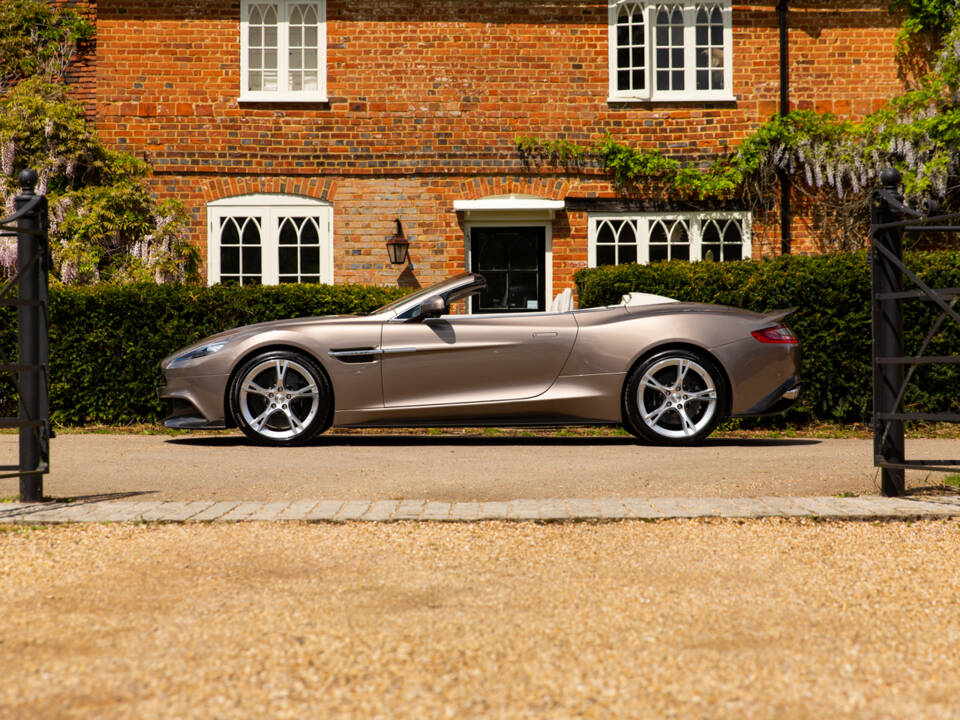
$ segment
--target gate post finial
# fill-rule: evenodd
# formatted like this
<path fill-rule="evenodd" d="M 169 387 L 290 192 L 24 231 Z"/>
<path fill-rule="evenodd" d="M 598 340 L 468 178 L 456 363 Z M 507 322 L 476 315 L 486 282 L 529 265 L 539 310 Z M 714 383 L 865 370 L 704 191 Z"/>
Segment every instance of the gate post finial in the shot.
<path fill-rule="evenodd" d="M 18 183 L 20 186 L 22 195 L 31 196 L 35 194 L 34 190 L 38 181 L 39 177 L 36 171 L 28 168 L 21 171 L 18 176 Z"/>

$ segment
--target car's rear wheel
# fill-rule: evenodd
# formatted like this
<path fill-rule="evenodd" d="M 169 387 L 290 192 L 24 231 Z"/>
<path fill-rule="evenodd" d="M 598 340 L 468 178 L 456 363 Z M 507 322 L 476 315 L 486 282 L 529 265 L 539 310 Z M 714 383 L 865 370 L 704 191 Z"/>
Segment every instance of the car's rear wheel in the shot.
<path fill-rule="evenodd" d="M 659 444 L 686 444 L 698 442 L 710 435 L 722 417 L 726 403 L 726 385 L 723 375 L 714 362 L 702 354 L 682 349 L 674 349 L 659 353 L 645 360 L 632 371 L 626 383 L 624 394 L 624 421 L 628 430 L 640 438 Z"/>
<path fill-rule="evenodd" d="M 314 361 L 301 354 L 287 351 L 271 351 L 254 357 L 243 365 L 236 374 L 230 392 L 231 411 L 238 427 L 253 441 L 262 445 L 285 446 L 300 445 L 310 440 L 329 426 L 332 412 L 332 395 L 327 377 Z"/>

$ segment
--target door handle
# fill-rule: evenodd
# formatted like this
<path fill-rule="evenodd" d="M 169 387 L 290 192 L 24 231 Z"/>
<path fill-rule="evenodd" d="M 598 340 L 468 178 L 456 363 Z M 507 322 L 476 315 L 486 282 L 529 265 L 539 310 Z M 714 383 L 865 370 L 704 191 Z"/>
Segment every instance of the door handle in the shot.
<path fill-rule="evenodd" d="M 532 337 L 556 337 L 559 333 L 555 331 L 541 331 L 539 332 L 534 332 Z"/>

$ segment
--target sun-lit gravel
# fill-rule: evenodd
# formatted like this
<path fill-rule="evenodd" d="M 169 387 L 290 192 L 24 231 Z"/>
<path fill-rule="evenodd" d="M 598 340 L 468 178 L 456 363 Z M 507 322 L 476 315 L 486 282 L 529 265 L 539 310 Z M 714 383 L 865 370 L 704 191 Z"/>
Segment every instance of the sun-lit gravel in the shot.
<path fill-rule="evenodd" d="M 870 523 L 769 520 L 543 525 L 515 523 L 423 524 L 92 525 L 30 529 L 6 527 L 0 535 L 0 718 L 314 718 L 331 717 L 654 718 L 960 718 L 960 527 L 956 521 Z"/>

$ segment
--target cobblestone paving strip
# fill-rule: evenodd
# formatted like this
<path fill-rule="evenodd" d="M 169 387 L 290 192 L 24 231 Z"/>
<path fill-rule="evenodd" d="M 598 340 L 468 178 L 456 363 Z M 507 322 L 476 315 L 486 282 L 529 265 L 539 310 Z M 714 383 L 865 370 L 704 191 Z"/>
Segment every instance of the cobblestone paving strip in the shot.
<path fill-rule="evenodd" d="M 367 511 L 371 503 L 368 501 L 349 501 L 344 503 L 333 519 L 338 521 L 357 520 L 361 518 Z"/>
<path fill-rule="evenodd" d="M 403 500 L 398 506 L 391 519 L 396 520 L 416 520 L 420 518 L 426 504 L 425 500 Z"/>
<path fill-rule="evenodd" d="M 242 504 L 237 501 L 221 501 L 213 504 L 206 509 L 192 516 L 189 520 L 193 522 L 212 521 L 223 517 L 227 513 Z"/>
<path fill-rule="evenodd" d="M 489 501 L 481 504 L 481 508 L 477 519 L 488 520 L 502 520 L 507 518 L 510 510 L 510 503 L 499 501 Z"/>
<path fill-rule="evenodd" d="M 605 520 L 713 517 L 744 518 L 812 516 L 835 519 L 960 517 L 960 503 L 951 497 L 887 498 L 878 496 L 822 497 L 700 498 L 627 498 L 521 499 L 510 502 L 463 502 L 453 503 L 421 500 L 349 501 L 242 502 L 236 501 L 116 501 L 36 504 L 4 503 L 0 508 L 0 523 L 33 524 L 87 522 L 140 522 L 325 521 L 385 521 L 416 520 L 429 521 L 534 520 L 564 521 L 583 519 Z"/>
<path fill-rule="evenodd" d="M 319 500 L 305 500 L 292 503 L 276 517 L 280 520 L 305 520 L 310 512 L 319 502 Z"/>
<path fill-rule="evenodd" d="M 325 520 L 327 521 L 332 520 L 344 505 L 344 501 L 333 501 L 327 500 L 319 503 L 306 515 L 305 519 L 309 521 Z"/>
<path fill-rule="evenodd" d="M 452 506 L 447 502 L 441 502 L 432 501 L 427 502 L 421 516 L 421 520 L 448 520 L 449 518 Z"/>

